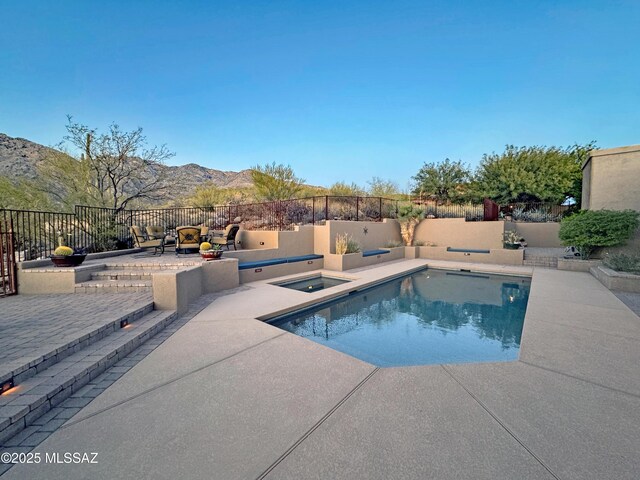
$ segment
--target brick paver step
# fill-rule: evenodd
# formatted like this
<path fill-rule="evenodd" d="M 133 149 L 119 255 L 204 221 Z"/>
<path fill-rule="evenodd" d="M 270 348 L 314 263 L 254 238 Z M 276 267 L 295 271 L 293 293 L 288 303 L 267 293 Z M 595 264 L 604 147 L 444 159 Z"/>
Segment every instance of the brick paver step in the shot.
<path fill-rule="evenodd" d="M 127 281 L 138 280 L 144 280 L 151 281 L 152 276 L 152 272 L 147 270 L 104 270 L 102 271 L 92 273 L 92 279 L 98 281 L 100 280 L 104 282 L 109 281 L 123 280 Z"/>
<path fill-rule="evenodd" d="M 89 294 L 100 293 L 129 293 L 152 292 L 152 283 L 151 279 L 145 280 L 112 280 L 102 279 L 100 280 L 93 280 L 81 283 L 75 285 L 75 293 L 85 293 Z"/>
<path fill-rule="evenodd" d="M 168 325 L 178 316 L 174 311 L 152 311 L 125 328 L 121 328 L 98 341 L 85 347 L 32 377 L 17 383 L 16 391 L 0 396 L 0 443 L 12 437 L 33 423 L 41 416 L 70 396 Z"/>
<path fill-rule="evenodd" d="M 52 333 L 48 341 L 49 347 L 43 346 L 37 350 L 25 352 L 24 356 L 11 359 L 4 362 L 0 368 L 0 384 L 12 379 L 18 384 L 60 362 L 71 355 L 99 341 L 112 333 L 120 330 L 121 321 L 125 321 L 131 324 L 141 319 L 152 312 L 154 306 L 153 301 L 149 298 L 119 315 L 109 318 L 106 322 L 99 324 L 94 324 L 82 329 L 78 329 L 56 341 L 56 336 Z M 32 335 L 33 331 L 27 334 Z"/>

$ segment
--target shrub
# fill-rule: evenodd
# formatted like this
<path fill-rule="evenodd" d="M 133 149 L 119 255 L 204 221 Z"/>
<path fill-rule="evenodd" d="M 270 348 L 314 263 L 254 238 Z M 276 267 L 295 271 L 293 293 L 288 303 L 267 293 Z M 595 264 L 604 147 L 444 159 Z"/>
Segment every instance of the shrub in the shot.
<path fill-rule="evenodd" d="M 636 274 L 640 274 L 640 250 L 638 253 L 626 254 L 623 253 L 607 254 L 604 259 L 603 263 L 610 268 L 617 271 Z"/>
<path fill-rule="evenodd" d="M 583 259 L 588 259 L 597 248 L 615 246 L 623 243 L 630 238 L 639 225 L 638 217 L 640 213 L 630 210 L 620 211 L 598 210 L 587 210 L 572 216 L 563 218 L 560 228 L 559 236 L 563 244 L 567 246 L 575 246 Z"/>
<path fill-rule="evenodd" d="M 67 256 L 73 255 L 74 252 L 72 248 L 65 246 L 60 246 L 55 249 L 54 254 L 54 255 Z"/>
<path fill-rule="evenodd" d="M 336 234 L 336 254 L 340 255 L 360 252 L 360 247 L 358 243 L 349 235 L 345 233 L 344 235 Z"/>
<path fill-rule="evenodd" d="M 388 240 L 383 246 L 386 248 L 393 248 L 400 247 L 404 245 L 403 242 L 394 240 Z"/>

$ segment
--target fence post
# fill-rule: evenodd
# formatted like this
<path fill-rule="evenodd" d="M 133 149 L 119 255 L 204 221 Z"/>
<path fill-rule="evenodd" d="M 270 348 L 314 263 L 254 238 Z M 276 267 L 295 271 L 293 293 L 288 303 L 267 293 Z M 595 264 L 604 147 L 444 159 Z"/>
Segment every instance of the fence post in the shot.
<path fill-rule="evenodd" d="M 379 218 L 382 223 L 383 218 L 382 207 L 382 197 L 379 197 Z"/>
<path fill-rule="evenodd" d="M 312 225 L 315 225 L 315 196 L 313 196 L 312 199 Z"/>
<path fill-rule="evenodd" d="M 328 215 L 328 195 L 326 195 L 325 198 L 325 222 L 329 220 Z"/>
<path fill-rule="evenodd" d="M 359 221 L 359 196 L 356 196 L 356 221 Z"/>

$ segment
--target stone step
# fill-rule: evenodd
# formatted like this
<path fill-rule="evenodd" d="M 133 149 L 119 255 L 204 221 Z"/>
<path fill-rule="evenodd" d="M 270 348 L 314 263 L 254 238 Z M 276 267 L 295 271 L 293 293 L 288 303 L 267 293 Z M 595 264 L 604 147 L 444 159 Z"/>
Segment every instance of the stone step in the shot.
<path fill-rule="evenodd" d="M 106 263 L 104 266 L 106 271 L 118 271 L 122 270 L 129 271 L 156 272 L 162 270 L 177 270 L 193 266 L 202 264 L 202 261 L 199 256 L 197 259 L 186 261 L 181 261 L 177 260 L 170 263 Z"/>
<path fill-rule="evenodd" d="M 81 283 L 75 285 L 75 293 L 95 294 L 104 293 L 129 293 L 152 292 L 152 282 L 150 278 L 149 280 L 94 280 Z"/>
<path fill-rule="evenodd" d="M 524 266 L 534 266 L 552 268 L 557 268 L 558 262 L 558 257 L 533 257 L 531 256 L 528 258 L 525 257 L 524 262 Z"/>
<path fill-rule="evenodd" d="M 121 322 L 132 324 L 152 312 L 154 307 L 153 299 L 149 298 L 136 308 L 125 314 L 115 319 L 97 327 L 96 326 L 76 332 L 73 338 L 61 344 L 53 345 L 50 350 L 39 351 L 36 357 L 24 357 L 14 362 L 3 364 L 0 370 L 0 385 L 13 379 L 14 383 L 18 384 L 29 378 L 34 376 L 79 351 L 97 342 L 121 328 Z"/>
<path fill-rule="evenodd" d="M 93 280 L 100 280 L 103 282 L 107 282 L 119 280 L 131 281 L 136 280 L 142 280 L 151 281 L 152 277 L 152 271 L 136 270 L 132 271 L 128 270 L 102 270 L 104 271 L 95 272 L 90 275 Z"/>
<path fill-rule="evenodd" d="M 177 313 L 172 311 L 152 311 L 137 321 L 117 330 L 104 338 L 76 352 L 32 377 L 17 383 L 15 390 L 0 396 L 0 444 L 12 437 L 35 421 L 41 416 L 70 396 L 168 325 L 177 317 Z"/>

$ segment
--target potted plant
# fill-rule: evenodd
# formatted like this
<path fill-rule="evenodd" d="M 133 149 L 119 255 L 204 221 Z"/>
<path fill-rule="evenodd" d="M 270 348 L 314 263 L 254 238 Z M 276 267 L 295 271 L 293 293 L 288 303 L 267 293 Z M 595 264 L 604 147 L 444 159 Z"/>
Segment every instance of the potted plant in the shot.
<path fill-rule="evenodd" d="M 207 242 L 202 242 L 200 246 L 200 251 L 201 257 L 207 261 L 220 258 L 222 255 L 222 250 L 221 245 L 217 244 L 212 245 L 211 243 Z"/>
<path fill-rule="evenodd" d="M 515 230 L 511 230 L 503 233 L 503 238 L 504 242 L 503 244 L 505 249 L 517 250 L 521 247 L 524 240 Z"/>
<path fill-rule="evenodd" d="M 55 266 L 62 267 L 74 267 L 82 264 L 86 257 L 86 251 L 77 249 L 75 250 L 67 246 L 61 245 L 55 249 L 54 254 L 50 257 Z"/>

